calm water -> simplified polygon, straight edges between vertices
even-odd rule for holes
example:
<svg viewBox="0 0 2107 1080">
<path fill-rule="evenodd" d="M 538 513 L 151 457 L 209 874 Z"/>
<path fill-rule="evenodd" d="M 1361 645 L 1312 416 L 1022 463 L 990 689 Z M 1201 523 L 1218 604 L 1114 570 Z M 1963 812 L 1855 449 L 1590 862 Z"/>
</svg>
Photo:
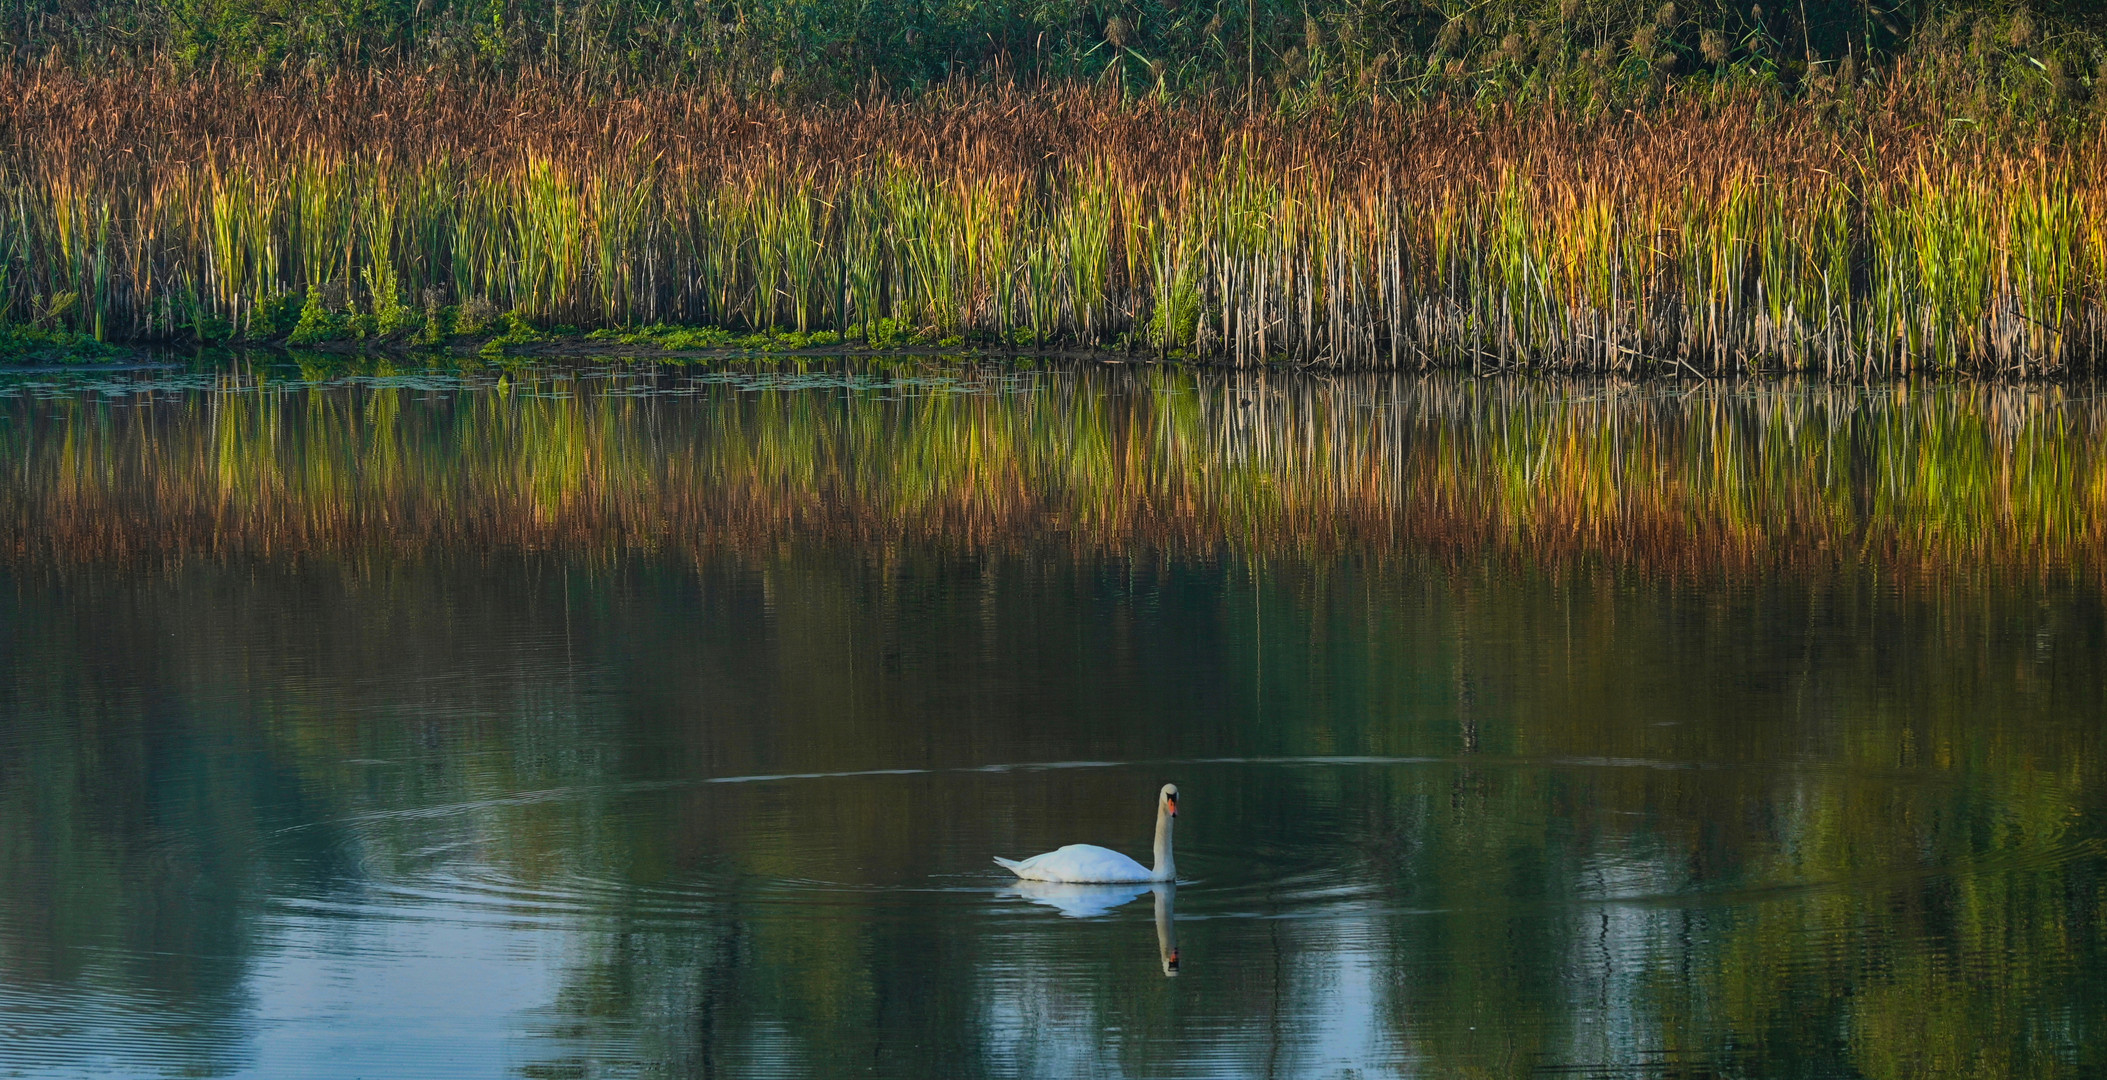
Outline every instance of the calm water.
<svg viewBox="0 0 2107 1080">
<path fill-rule="evenodd" d="M 1709 388 L 936 369 L 398 372 L 248 368 L 0 378 L 0 1076 L 1514 1076 L 2076 1077 L 2107 1072 L 2107 593 L 2097 572 L 2106 469 L 2092 399 L 2080 390 Z M 1176 888 L 1023 893 L 989 861 L 1087 840 L 1146 857 L 1157 785 L 1181 785 Z"/>
</svg>

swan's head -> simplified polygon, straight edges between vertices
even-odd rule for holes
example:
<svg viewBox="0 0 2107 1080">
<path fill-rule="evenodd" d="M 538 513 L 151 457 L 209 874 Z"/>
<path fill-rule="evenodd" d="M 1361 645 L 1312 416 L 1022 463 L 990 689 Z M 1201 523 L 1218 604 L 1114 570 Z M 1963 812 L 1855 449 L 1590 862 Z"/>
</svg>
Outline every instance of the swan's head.
<svg viewBox="0 0 2107 1080">
<path fill-rule="evenodd" d="M 1172 817 L 1176 817 L 1178 810 L 1178 790 L 1175 784 L 1167 784 L 1162 787 L 1160 794 L 1160 804 L 1163 812 Z"/>
</svg>

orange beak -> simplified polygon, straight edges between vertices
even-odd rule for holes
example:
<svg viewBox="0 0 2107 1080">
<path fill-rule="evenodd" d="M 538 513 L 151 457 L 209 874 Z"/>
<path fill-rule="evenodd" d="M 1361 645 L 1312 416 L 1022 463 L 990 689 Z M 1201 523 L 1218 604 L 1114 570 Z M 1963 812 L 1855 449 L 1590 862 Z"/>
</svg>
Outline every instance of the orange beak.
<svg viewBox="0 0 2107 1080">
<path fill-rule="evenodd" d="M 1178 810 L 1177 799 L 1173 796 L 1166 799 L 1167 806 L 1169 815 L 1173 817 L 1177 816 Z"/>
</svg>

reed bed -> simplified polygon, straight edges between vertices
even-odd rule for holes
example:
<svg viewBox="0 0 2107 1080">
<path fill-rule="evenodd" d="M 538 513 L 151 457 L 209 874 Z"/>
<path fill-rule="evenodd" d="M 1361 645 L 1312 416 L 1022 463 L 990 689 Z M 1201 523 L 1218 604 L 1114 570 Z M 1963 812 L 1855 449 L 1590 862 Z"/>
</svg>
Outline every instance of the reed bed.
<svg viewBox="0 0 2107 1080">
<path fill-rule="evenodd" d="M 1144 378 L 1093 368 L 951 375 L 936 364 L 891 370 L 793 365 L 726 375 L 608 373 L 580 380 L 532 370 L 468 381 L 379 372 L 347 385 L 228 373 L 191 388 L 139 384 L 0 396 L 0 559 L 41 563 L 550 549 L 575 554 L 767 552 L 788 541 L 884 552 L 906 544 L 969 552 L 1051 545 L 1085 554 L 1158 552 L 1300 558 L 1428 552 L 1467 559 L 1512 558 L 1545 568 L 1592 561 L 1681 575 L 1867 565 L 1891 579 L 1999 573 L 2107 580 L 2107 403 L 2063 387 L 1716 384 L 1687 395 L 1659 384 L 1577 379 L 1491 381 L 1450 374 L 1374 373 L 1327 378 L 1163 368 Z"/>
<path fill-rule="evenodd" d="M 819 334 L 818 341 L 958 341 L 1018 348 L 1124 349 L 1249 366 L 1281 360 L 1333 368 L 1516 367 L 1615 372 L 1890 374 L 1932 370 L 2035 375 L 2090 370 L 2107 339 L 2107 128 L 2015 130 L 1952 123 L 1905 77 L 1839 121 L 1836 103 L 1772 104 L 1752 95 L 1668 102 L 1640 116 L 1437 106 L 1260 116 L 1207 104 L 1130 103 L 1088 90 L 955 90 L 912 102 L 798 107 L 662 89 L 604 98 L 550 79 L 485 82 L 405 75 L 278 83 L 179 82 L 12 68 L 0 71 L 0 308 L 10 325 L 117 339 L 448 340 L 535 328 L 639 328 L 671 324 Z"/>
</svg>

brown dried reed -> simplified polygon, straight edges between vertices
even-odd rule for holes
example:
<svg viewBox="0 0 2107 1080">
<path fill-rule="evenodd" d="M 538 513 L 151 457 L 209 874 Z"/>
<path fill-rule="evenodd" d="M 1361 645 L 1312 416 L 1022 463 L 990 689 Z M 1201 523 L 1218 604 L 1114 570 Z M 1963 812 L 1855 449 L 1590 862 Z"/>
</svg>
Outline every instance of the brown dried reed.
<svg viewBox="0 0 2107 1080">
<path fill-rule="evenodd" d="M 2107 339 L 2107 131 L 2063 137 L 1925 123 L 1932 109 L 1900 91 L 1847 126 L 1812 105 L 1777 106 L 1754 97 L 1672 102 L 1648 114 L 1574 116 L 1552 109 L 1372 108 L 1284 117 L 1209 105 L 1125 102 L 1085 88 L 953 90 L 913 101 L 801 106 L 655 88 L 613 98 L 558 80 L 479 81 L 408 73 L 265 83 L 158 80 L 0 68 L 0 318 L 121 338 L 284 335 L 290 309 L 384 335 L 417 329 L 416 297 L 485 304 L 535 323 L 599 326 L 675 323 L 864 333 L 880 322 L 994 343 L 1143 348 L 1247 364 L 1282 358 L 1338 367 L 1535 366 L 1621 371 L 1810 370 L 1844 375 L 1946 368 L 2030 374 L 2088 368 Z"/>
</svg>

